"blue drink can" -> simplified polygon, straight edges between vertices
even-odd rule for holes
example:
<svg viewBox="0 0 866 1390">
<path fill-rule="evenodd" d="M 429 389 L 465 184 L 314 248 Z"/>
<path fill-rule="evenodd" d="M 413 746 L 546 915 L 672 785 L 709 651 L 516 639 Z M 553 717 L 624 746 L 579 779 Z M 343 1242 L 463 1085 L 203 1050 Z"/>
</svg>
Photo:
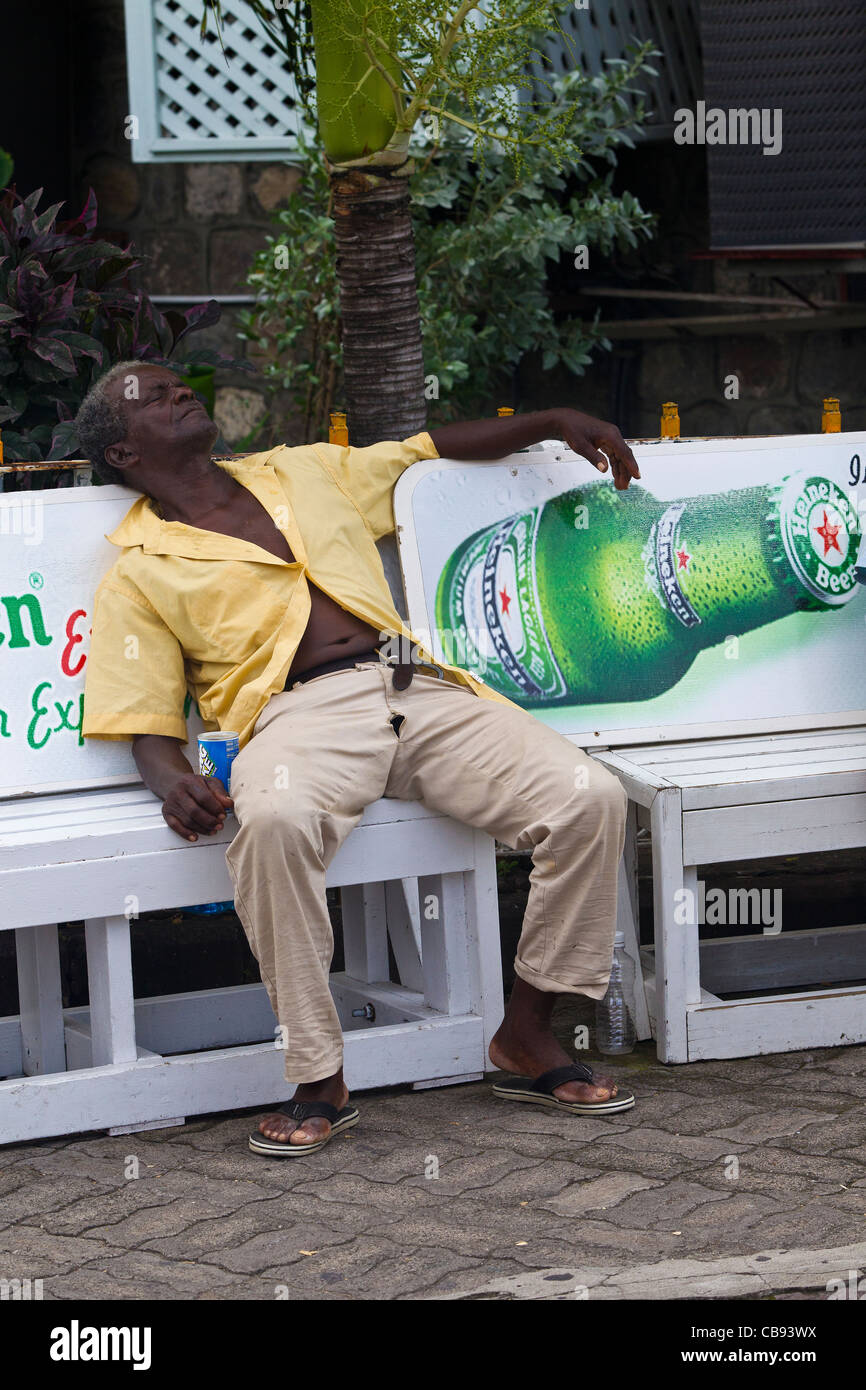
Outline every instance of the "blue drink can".
<svg viewBox="0 0 866 1390">
<path fill-rule="evenodd" d="M 237 732 L 224 731 L 198 735 L 199 757 L 199 772 L 203 777 L 214 776 L 220 779 L 229 794 L 230 792 L 230 773 L 232 764 L 239 751 L 239 737 Z"/>
</svg>

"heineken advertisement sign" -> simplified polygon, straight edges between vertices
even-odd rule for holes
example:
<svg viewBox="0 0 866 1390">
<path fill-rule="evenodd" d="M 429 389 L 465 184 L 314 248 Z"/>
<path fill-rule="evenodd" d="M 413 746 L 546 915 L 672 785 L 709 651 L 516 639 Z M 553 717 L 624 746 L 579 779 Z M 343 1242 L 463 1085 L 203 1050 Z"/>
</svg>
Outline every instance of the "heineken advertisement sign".
<svg viewBox="0 0 866 1390">
<path fill-rule="evenodd" d="M 415 465 L 399 482 L 395 501 L 411 626 L 441 657 L 463 667 L 565 733 L 602 735 L 650 730 L 669 738 L 671 726 L 757 723 L 862 710 L 866 688 L 866 589 L 856 579 L 866 501 L 866 437 L 851 434 L 773 439 L 663 442 L 635 447 L 642 477 L 625 492 L 569 451 L 525 452 L 505 464 L 462 465 L 441 460 Z"/>
<path fill-rule="evenodd" d="M 120 552 L 104 538 L 121 520 L 138 494 L 117 487 L 85 487 L 0 494 L 0 793 L 48 790 L 137 780 L 129 742 L 84 741 L 81 732 L 85 680 L 95 588 Z M 194 743 L 201 724 L 193 710 L 187 724 Z"/>
</svg>

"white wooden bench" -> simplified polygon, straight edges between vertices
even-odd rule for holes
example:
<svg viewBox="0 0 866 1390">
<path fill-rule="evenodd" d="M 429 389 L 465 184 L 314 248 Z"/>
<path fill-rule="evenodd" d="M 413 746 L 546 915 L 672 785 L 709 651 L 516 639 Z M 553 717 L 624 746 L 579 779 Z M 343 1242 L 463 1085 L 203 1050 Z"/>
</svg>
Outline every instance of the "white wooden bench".
<svg viewBox="0 0 866 1390">
<path fill-rule="evenodd" d="M 129 924 L 142 912 L 232 898 L 224 854 L 236 827 L 231 816 L 221 834 L 189 845 L 167 828 L 157 799 L 140 784 L 127 743 L 80 743 L 77 732 L 92 593 L 118 551 L 105 540 L 137 495 L 117 487 L 87 487 L 0 496 L 0 689 L 0 930 L 15 932 L 20 1014 L 0 1022 L 0 1143 L 105 1128 L 115 1132 L 180 1123 L 191 1114 L 277 1102 L 290 1094 L 270 1003 L 261 984 L 134 999 Z M 345 1070 L 351 1090 L 409 1082 L 421 1086 L 476 1079 L 488 1068 L 487 1045 L 503 1014 L 494 849 L 492 838 L 417 804 L 385 798 L 371 806 L 329 866 L 327 885 L 341 890 L 345 968 L 330 979 L 345 1033 Z M 63 1009 L 57 922 L 84 921 L 90 1005 Z M 400 979 L 390 979 L 389 941 Z M 202 726 L 192 711 L 191 744 Z"/>
<path fill-rule="evenodd" d="M 797 635 L 784 649 L 763 643 L 750 681 L 718 650 L 701 655 L 702 678 L 652 701 L 569 708 L 536 707 L 534 712 L 597 757 L 620 778 L 631 799 L 629 829 L 620 879 L 619 922 L 638 970 L 638 1036 L 655 1036 L 661 1061 L 684 1062 L 866 1041 L 866 924 L 700 940 L 699 922 L 682 909 L 699 895 L 698 868 L 703 865 L 866 847 L 866 589 L 838 615 L 795 614 L 783 620 Z M 412 628 L 421 635 L 435 628 L 433 595 L 445 558 L 465 536 L 597 478 L 587 463 L 551 440 L 542 448 L 490 466 L 441 459 L 417 464 L 399 479 L 395 509 Z M 840 434 L 735 440 L 638 442 L 634 447 L 645 488 L 662 500 L 774 481 L 805 468 L 831 476 L 848 489 L 862 520 L 866 507 L 866 434 Z M 645 826 L 652 836 L 654 946 L 639 950 L 636 835 Z"/>
</svg>

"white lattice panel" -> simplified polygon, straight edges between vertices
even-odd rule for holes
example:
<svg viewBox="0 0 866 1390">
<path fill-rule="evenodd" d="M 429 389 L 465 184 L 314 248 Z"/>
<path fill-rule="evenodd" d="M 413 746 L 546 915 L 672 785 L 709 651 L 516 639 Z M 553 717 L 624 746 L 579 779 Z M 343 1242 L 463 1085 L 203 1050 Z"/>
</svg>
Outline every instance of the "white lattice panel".
<svg viewBox="0 0 866 1390">
<path fill-rule="evenodd" d="M 202 0 L 125 0 L 126 36 L 131 115 L 137 117 L 138 137 L 132 141 L 133 162 L 271 158 L 293 151 L 299 118 L 295 85 L 285 66 L 284 58 L 264 32 L 244 0 L 223 0 L 222 44 L 214 31 L 201 38 Z"/>
</svg>

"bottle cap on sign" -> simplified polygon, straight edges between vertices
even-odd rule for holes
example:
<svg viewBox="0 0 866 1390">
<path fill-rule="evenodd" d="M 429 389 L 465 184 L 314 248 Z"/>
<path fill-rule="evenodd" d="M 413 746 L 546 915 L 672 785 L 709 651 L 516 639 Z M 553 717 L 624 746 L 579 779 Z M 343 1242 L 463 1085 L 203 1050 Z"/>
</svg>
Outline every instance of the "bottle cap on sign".
<svg viewBox="0 0 866 1390">
<path fill-rule="evenodd" d="M 822 432 L 841 432 L 841 418 L 840 403 L 838 398 L 824 398 L 823 402 L 822 423 Z"/>
<path fill-rule="evenodd" d="M 677 402 L 668 402 L 662 404 L 662 412 L 660 424 L 660 438 L 679 438 L 680 432 L 680 422 Z"/>
<path fill-rule="evenodd" d="M 348 445 L 348 431 L 346 421 L 347 418 L 345 412 L 330 412 L 329 443 L 340 445 Z"/>
</svg>

